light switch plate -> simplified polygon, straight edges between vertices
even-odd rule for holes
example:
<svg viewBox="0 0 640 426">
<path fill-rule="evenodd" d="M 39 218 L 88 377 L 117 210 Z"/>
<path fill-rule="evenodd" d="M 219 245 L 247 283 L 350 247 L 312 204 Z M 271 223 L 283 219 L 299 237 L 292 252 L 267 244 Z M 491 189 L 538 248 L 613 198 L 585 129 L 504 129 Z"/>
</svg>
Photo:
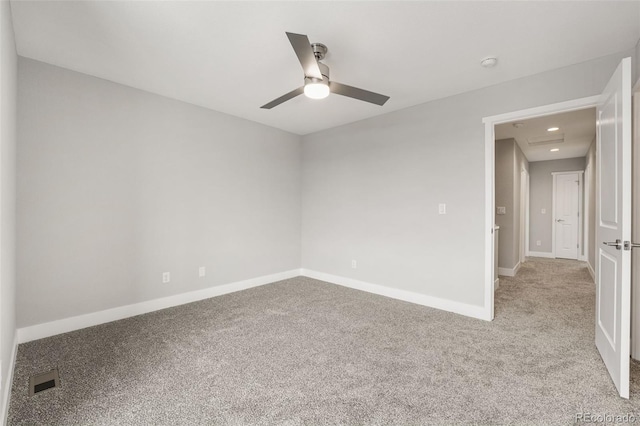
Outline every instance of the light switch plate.
<svg viewBox="0 0 640 426">
<path fill-rule="evenodd" d="M 439 205 L 439 214 L 444 215 L 442 214 L 446 214 L 446 204 L 442 203 L 440 204 Z"/>
<path fill-rule="evenodd" d="M 497 211 L 496 214 L 501 215 L 505 215 L 506 213 L 506 207 L 497 207 Z"/>
</svg>

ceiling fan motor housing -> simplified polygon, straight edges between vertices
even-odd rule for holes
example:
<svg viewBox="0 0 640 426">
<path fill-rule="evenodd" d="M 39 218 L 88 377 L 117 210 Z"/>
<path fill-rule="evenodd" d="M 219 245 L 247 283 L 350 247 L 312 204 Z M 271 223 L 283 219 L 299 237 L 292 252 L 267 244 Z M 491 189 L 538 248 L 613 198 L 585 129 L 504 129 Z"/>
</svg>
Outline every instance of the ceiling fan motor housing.
<svg viewBox="0 0 640 426">
<path fill-rule="evenodd" d="M 330 71 L 328 66 L 318 61 L 318 65 L 320 69 L 323 79 L 321 80 L 314 77 L 305 76 L 305 84 L 312 83 L 322 83 L 327 84 L 329 83 Z"/>
<path fill-rule="evenodd" d="M 328 66 L 320 62 L 318 62 L 319 67 L 324 80 L 329 80 L 330 74 L 330 70 Z"/>
</svg>

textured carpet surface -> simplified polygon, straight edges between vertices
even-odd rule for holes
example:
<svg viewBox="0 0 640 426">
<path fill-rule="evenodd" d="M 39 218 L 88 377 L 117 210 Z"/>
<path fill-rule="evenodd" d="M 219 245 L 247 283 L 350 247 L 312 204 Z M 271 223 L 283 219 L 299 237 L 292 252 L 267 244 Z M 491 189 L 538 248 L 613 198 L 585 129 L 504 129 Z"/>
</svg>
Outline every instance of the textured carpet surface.
<svg viewBox="0 0 640 426">
<path fill-rule="evenodd" d="M 348 289 L 307 278 L 294 279 L 19 345 L 8 424 L 51 425 L 355 424 L 574 424 L 577 413 L 608 414 L 635 413 L 640 423 L 640 364 L 632 363 L 631 400 L 620 400 L 594 345 L 594 286 L 582 262 L 530 258 L 515 278 L 503 277 L 496 295 L 496 320 L 487 322 Z M 28 397 L 28 376 L 58 366 L 62 386 Z"/>
</svg>

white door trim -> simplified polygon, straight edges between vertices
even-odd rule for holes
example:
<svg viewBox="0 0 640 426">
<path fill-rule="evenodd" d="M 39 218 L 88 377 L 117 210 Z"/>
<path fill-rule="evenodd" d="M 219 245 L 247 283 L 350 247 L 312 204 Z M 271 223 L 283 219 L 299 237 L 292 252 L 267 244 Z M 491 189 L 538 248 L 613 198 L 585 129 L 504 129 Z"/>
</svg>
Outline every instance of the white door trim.
<svg viewBox="0 0 640 426">
<path fill-rule="evenodd" d="M 591 180 L 591 176 L 593 172 L 593 164 L 591 164 L 588 169 L 585 166 L 583 194 L 584 192 L 584 200 L 583 204 L 584 208 L 584 215 L 582 225 L 583 233 L 582 260 L 586 262 L 589 268 L 593 268 L 589 263 L 589 250 L 590 238 L 592 238 L 589 231 L 589 223 L 591 219 L 589 213 L 590 195 L 591 187 L 589 183 Z M 594 282 L 595 284 L 595 277 Z"/>
<path fill-rule="evenodd" d="M 633 193 L 632 199 L 633 209 L 632 237 L 634 242 L 640 241 L 640 78 L 634 87 L 633 94 L 633 104 L 634 114 L 633 121 L 634 133 L 632 145 L 633 145 L 632 189 Z M 633 359 L 640 360 L 640 249 L 632 250 L 632 265 L 631 270 L 632 278 L 631 339 L 631 355 Z"/>
<path fill-rule="evenodd" d="M 484 319 L 491 321 L 494 317 L 494 295 L 493 234 L 493 229 L 495 224 L 494 193 L 495 165 L 495 138 L 494 127 L 498 124 L 519 120 L 596 107 L 600 96 L 591 96 L 583 98 L 511 112 L 486 117 L 482 120 L 485 126 L 485 232 L 485 280 L 484 303 Z"/>
<path fill-rule="evenodd" d="M 527 170 L 526 177 L 526 195 L 525 200 L 526 204 L 525 213 L 525 256 L 530 256 L 530 176 Z"/>
<path fill-rule="evenodd" d="M 578 228 L 578 251 L 577 260 L 584 260 L 582 254 L 583 219 L 584 215 L 582 202 L 584 187 L 584 171 L 569 171 L 567 172 L 552 172 L 553 179 L 552 194 L 552 209 L 551 213 L 552 221 L 552 254 L 555 259 L 556 255 L 556 223 L 555 219 L 557 180 L 557 175 L 578 174 L 579 176 L 579 189 L 578 193 L 579 195 L 578 202 L 579 204 L 578 209 L 579 213 Z"/>
</svg>

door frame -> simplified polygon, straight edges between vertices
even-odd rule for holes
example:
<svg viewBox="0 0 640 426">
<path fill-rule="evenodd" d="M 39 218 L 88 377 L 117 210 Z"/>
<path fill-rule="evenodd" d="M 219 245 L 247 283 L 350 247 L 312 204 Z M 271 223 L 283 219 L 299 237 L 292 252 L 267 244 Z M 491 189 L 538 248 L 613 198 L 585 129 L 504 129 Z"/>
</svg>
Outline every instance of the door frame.
<svg viewBox="0 0 640 426">
<path fill-rule="evenodd" d="M 552 196 L 552 254 L 555 259 L 556 257 L 556 222 L 555 217 L 556 205 L 557 175 L 575 174 L 579 174 L 578 215 L 578 240 L 577 260 L 584 261 L 582 253 L 583 247 L 583 226 L 584 212 L 583 203 L 584 181 L 584 171 L 569 171 L 565 172 L 552 172 L 553 177 Z"/>
<path fill-rule="evenodd" d="M 590 164 L 588 168 L 585 163 L 583 194 L 584 192 L 583 213 L 584 213 L 583 220 L 583 261 L 587 262 L 587 266 L 595 285 L 595 271 L 593 270 L 594 266 L 590 264 L 589 253 L 589 246 L 592 237 L 595 241 L 595 237 L 590 235 L 589 225 L 591 218 L 589 214 L 589 205 L 591 201 L 590 193 L 592 189 L 589 183 L 591 180 L 591 176 L 593 173 L 593 164 Z M 596 138 L 594 138 L 594 143 L 596 143 Z M 595 195 L 595 188 L 593 188 L 594 193 Z"/>
<path fill-rule="evenodd" d="M 483 319 L 491 321 L 494 317 L 494 272 L 493 263 L 494 259 L 493 234 L 495 223 L 495 211 L 494 207 L 495 199 L 494 189 L 495 173 L 495 125 L 513 121 L 545 116 L 559 113 L 597 107 L 599 96 L 591 96 L 532 108 L 531 108 L 485 117 L 481 120 L 485 126 L 485 250 L 485 278 Z"/>
<path fill-rule="evenodd" d="M 632 155 L 633 159 L 632 168 L 632 237 L 634 242 L 640 241 L 640 78 L 635 84 L 632 90 L 633 125 L 632 148 Z M 631 261 L 632 268 L 631 275 L 631 289 L 632 293 L 631 298 L 631 340 L 630 345 L 632 359 L 640 360 L 640 249 L 632 250 Z"/>
</svg>

